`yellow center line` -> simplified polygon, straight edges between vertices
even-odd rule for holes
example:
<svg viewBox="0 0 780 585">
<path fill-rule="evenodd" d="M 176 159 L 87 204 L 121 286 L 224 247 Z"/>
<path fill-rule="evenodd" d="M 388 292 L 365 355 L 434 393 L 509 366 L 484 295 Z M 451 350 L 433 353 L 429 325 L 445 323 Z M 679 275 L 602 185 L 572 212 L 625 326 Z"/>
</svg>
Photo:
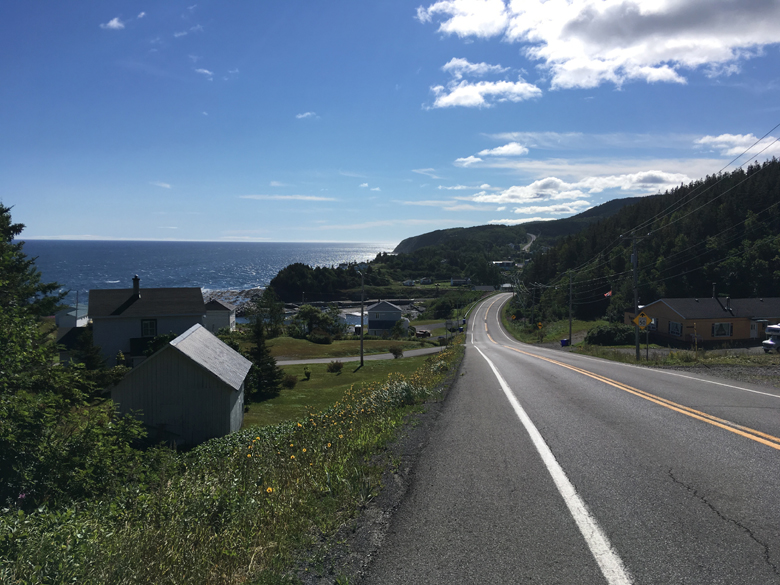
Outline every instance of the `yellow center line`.
<svg viewBox="0 0 780 585">
<path fill-rule="evenodd" d="M 647 400 L 690 417 L 750 439 L 780 451 L 780 438 L 697 410 L 633 387 L 623 383 L 553 359 L 526 352 L 510 346 L 502 346 L 507 349 L 566 368 Z"/>
</svg>

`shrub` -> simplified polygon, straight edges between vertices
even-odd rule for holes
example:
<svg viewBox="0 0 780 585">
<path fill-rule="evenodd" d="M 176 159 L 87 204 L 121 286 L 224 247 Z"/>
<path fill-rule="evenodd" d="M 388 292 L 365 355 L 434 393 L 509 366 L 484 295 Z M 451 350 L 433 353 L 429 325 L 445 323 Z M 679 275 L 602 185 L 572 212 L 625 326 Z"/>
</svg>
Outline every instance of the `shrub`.
<svg viewBox="0 0 780 585">
<path fill-rule="evenodd" d="M 335 360 L 337 361 L 331 361 L 327 366 L 327 372 L 332 373 L 340 373 L 343 368 L 343 364 L 341 361 Z"/>
<path fill-rule="evenodd" d="M 611 323 L 607 325 L 600 325 L 588 331 L 584 341 L 586 344 L 593 345 L 611 346 L 620 345 L 631 345 L 635 340 L 634 328 L 620 323 Z"/>
<path fill-rule="evenodd" d="M 320 329 L 316 329 L 307 336 L 307 339 L 311 342 L 319 344 L 332 344 L 333 340 L 330 334 Z"/>
<path fill-rule="evenodd" d="M 395 346 L 390 349 L 390 353 L 394 356 L 394 359 L 397 359 L 403 357 L 403 350 L 400 346 Z"/>
<path fill-rule="evenodd" d="M 311 372 L 309 368 L 306 365 L 304 368 L 304 376 L 306 380 L 310 380 L 311 376 Z"/>
<path fill-rule="evenodd" d="M 293 389 L 297 383 L 297 376 L 290 374 L 286 374 L 282 380 L 282 386 L 287 389 Z"/>
</svg>

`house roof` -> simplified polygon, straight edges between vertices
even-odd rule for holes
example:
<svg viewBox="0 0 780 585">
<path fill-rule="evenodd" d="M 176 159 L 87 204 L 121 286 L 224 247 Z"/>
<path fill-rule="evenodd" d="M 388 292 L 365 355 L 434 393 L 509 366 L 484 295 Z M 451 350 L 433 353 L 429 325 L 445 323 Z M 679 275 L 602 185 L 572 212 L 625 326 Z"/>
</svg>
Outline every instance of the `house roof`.
<svg viewBox="0 0 780 585">
<path fill-rule="evenodd" d="M 735 299 L 695 298 L 664 298 L 646 305 L 642 310 L 652 317 L 652 306 L 658 303 L 663 303 L 680 315 L 684 319 L 715 319 L 729 317 L 756 319 L 771 318 L 780 318 L 780 298 L 775 297 L 771 298 Z M 725 309 L 730 306 L 731 311 Z"/>
<path fill-rule="evenodd" d="M 236 310 L 236 306 L 221 300 L 217 299 L 213 299 L 205 305 L 206 310 L 231 311 Z"/>
<path fill-rule="evenodd" d="M 402 312 L 401 308 L 389 302 L 385 301 L 381 301 L 377 303 L 366 308 L 366 311 L 395 311 Z"/>
<path fill-rule="evenodd" d="M 170 342 L 171 346 L 236 390 L 239 390 L 245 378 L 251 367 L 252 363 L 212 334 L 200 324 L 196 324 L 185 332 Z"/>
<path fill-rule="evenodd" d="M 196 287 L 186 287 L 182 288 L 140 288 L 140 299 L 135 296 L 133 289 L 94 289 L 89 291 L 89 314 L 91 318 L 112 316 L 133 317 L 144 317 L 195 314 L 204 314 L 205 310 L 201 289 Z"/>
</svg>

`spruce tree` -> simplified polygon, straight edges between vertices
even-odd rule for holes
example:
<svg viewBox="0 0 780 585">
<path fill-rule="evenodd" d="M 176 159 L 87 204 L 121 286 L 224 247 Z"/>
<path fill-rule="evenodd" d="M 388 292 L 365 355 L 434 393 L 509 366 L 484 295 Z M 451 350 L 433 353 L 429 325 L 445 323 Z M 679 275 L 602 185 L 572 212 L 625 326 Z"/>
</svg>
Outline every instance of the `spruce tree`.
<svg viewBox="0 0 780 585">
<path fill-rule="evenodd" d="M 273 397 L 279 394 L 283 373 L 281 369 L 277 366 L 276 361 L 270 353 L 266 345 L 265 329 L 264 324 L 260 319 L 254 319 L 251 329 L 251 338 L 255 345 L 249 352 L 249 358 L 253 364 L 249 376 L 250 386 L 248 396 L 250 400 L 262 400 Z"/>
</svg>

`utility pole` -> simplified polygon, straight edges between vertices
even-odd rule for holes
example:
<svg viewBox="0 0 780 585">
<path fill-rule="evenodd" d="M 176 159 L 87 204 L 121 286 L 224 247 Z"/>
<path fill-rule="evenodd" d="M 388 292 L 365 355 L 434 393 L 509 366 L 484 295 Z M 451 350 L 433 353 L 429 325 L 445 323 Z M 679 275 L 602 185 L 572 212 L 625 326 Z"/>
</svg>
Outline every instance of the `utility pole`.
<svg viewBox="0 0 780 585">
<path fill-rule="evenodd" d="M 364 295 L 364 276 L 362 271 L 357 270 L 361 277 L 361 299 L 360 322 L 360 366 L 363 367 L 364 363 Z"/>
<path fill-rule="evenodd" d="M 570 348 L 572 344 L 572 273 L 573 272 L 569 271 L 569 329 L 568 344 Z"/>
<path fill-rule="evenodd" d="M 637 270 L 638 266 L 637 243 L 635 232 L 632 232 L 632 245 L 633 251 L 632 255 L 633 273 L 634 310 L 634 318 L 636 318 L 639 313 L 638 298 L 638 275 Z M 639 326 L 635 323 L 635 337 L 636 357 L 636 361 L 640 361 L 641 358 L 640 353 L 640 341 Z"/>
</svg>

